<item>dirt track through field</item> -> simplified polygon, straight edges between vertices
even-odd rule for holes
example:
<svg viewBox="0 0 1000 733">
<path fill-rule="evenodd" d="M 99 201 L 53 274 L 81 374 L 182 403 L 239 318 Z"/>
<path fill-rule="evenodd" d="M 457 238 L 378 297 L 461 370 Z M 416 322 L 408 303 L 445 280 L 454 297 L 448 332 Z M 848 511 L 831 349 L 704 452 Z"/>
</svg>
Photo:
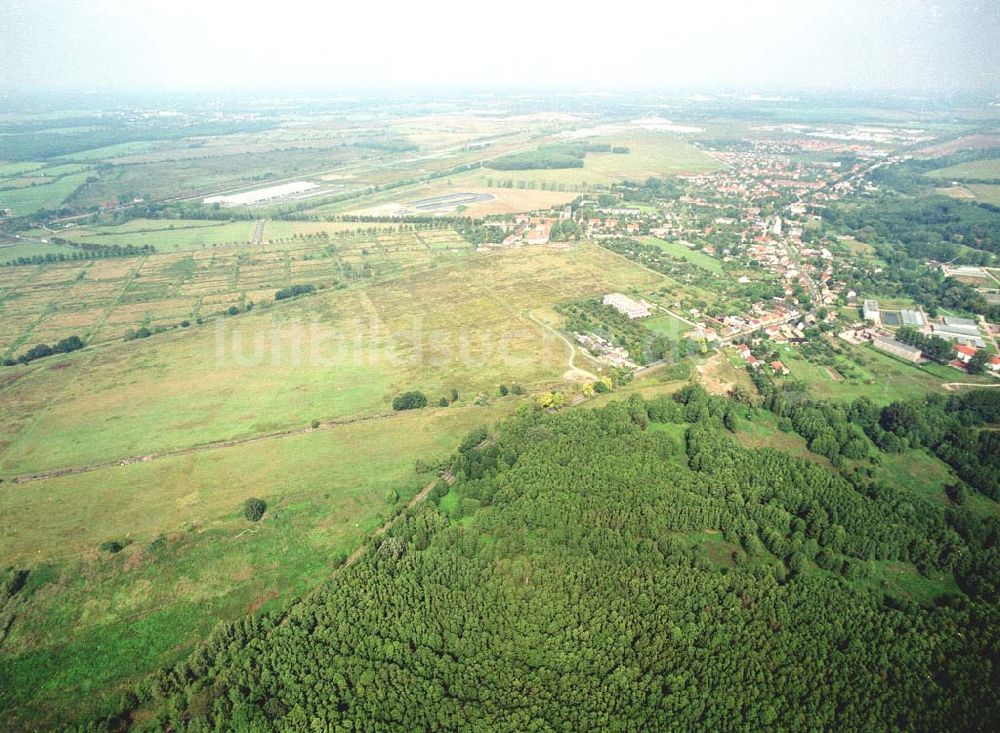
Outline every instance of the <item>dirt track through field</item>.
<svg viewBox="0 0 1000 733">
<path fill-rule="evenodd" d="M 110 461 L 97 463 L 76 465 L 15 476 L 0 480 L 12 484 L 21 484 L 34 481 L 79 474 L 117 466 L 124 466 L 155 461 L 167 458 L 285 438 L 341 426 L 399 417 L 399 413 L 393 412 L 364 417 L 325 421 L 316 428 L 308 427 L 291 429 L 270 433 L 211 442 L 188 447 L 142 455 L 131 456 Z"/>
<path fill-rule="evenodd" d="M 567 363 L 569 369 L 562 378 L 572 381 L 582 378 L 582 379 L 596 381 L 599 379 L 596 375 L 589 371 L 575 365 L 576 349 L 575 345 L 563 334 L 548 324 L 529 313 L 528 318 L 539 325 L 556 335 L 567 347 L 569 352 Z"/>
</svg>

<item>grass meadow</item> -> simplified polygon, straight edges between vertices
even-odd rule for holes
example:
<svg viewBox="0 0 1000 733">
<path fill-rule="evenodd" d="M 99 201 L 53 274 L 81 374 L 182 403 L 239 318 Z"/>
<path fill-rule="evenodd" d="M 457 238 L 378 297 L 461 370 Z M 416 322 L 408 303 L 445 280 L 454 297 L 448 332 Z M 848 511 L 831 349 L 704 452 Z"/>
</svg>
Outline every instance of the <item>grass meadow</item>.
<svg viewBox="0 0 1000 733">
<path fill-rule="evenodd" d="M 318 430 L 282 439 L 8 487 L 0 493 L 0 516 L 4 524 L 0 550 L 5 562 L 32 569 L 25 595 L 0 657 L 0 678 L 9 681 L 0 692 L 0 728 L 54 724 L 95 710 L 99 694 L 134 681 L 153 668 L 179 659 L 219 621 L 282 604 L 309 591 L 329 576 L 332 568 L 433 476 L 415 471 L 416 461 L 445 457 L 472 427 L 501 418 L 516 404 L 512 396 L 486 407 L 466 406 L 409 413 L 379 421 Z M 266 499 L 269 509 L 258 526 L 241 517 L 241 503 L 250 495 Z M 108 538 L 131 542 L 114 556 L 97 548 Z"/>
<path fill-rule="evenodd" d="M 533 392 L 561 385 L 570 357 L 566 345 L 530 318 L 564 300 L 662 284 L 661 278 L 586 242 L 566 251 L 537 248 L 457 255 L 455 234 L 433 230 L 405 234 L 412 242 L 372 235 L 365 248 L 388 261 L 405 261 L 389 276 L 265 307 L 237 316 L 129 342 L 116 338 L 74 353 L 0 371 L 0 494 L 0 555 L 7 565 L 32 571 L 0 658 L 0 678 L 17 681 L 0 692 L 0 727 L 43 721 L 43 726 L 94 708 L 102 694 L 154 668 L 179 657 L 216 622 L 284 602 L 312 588 L 383 519 L 432 475 L 417 472 L 417 459 L 432 460 L 449 454 L 468 430 L 509 413 L 519 400 L 497 397 L 497 385 L 518 382 Z M 59 302 L 97 297 L 97 283 L 105 279 L 106 325 L 134 282 L 154 283 L 148 300 L 132 304 L 163 313 L 182 289 L 201 282 L 206 300 L 233 277 L 280 284 L 297 262 L 330 268 L 330 260 L 290 260 L 301 242 L 238 261 L 232 251 L 187 252 L 33 268 L 6 268 L 31 273 L 36 291 L 44 282 Z M 3 303 L 14 321 L 38 321 L 32 333 L 46 333 L 45 318 L 61 311 L 24 293 Z M 456 404 L 397 415 L 389 406 L 394 395 L 411 388 L 423 389 L 434 405 L 454 387 L 460 395 Z M 295 434 L 159 457 L 159 452 L 295 429 Z M 241 501 L 256 494 L 271 507 L 259 526 L 240 518 Z M 59 467 L 90 465 L 93 470 L 15 484 L 11 477 Z M 98 549 L 107 539 L 129 543 L 118 555 Z M 344 261 L 363 255 L 352 249 L 336 253 Z M 116 463 L 129 456 L 155 456 L 126 465 Z M 311 430 L 311 420 L 335 421 Z M 203 264 L 210 281 L 195 278 Z M 656 392 L 678 386 L 647 384 Z M 260 360 L 251 355 L 263 343 Z"/>
<path fill-rule="evenodd" d="M 9 408 L 0 419 L 0 477 L 199 444 L 301 426 L 313 419 L 343 419 L 387 412 L 393 395 L 412 386 L 438 396 L 455 387 L 467 395 L 510 380 L 538 386 L 561 378 L 568 355 L 560 342 L 529 318 L 530 311 L 561 301 L 658 283 L 658 277 L 586 243 L 566 252 L 538 248 L 445 258 L 439 266 L 406 273 L 359 288 L 320 291 L 317 295 L 141 340 L 111 344 L 8 370 L 16 380 L 2 392 Z"/>
<path fill-rule="evenodd" d="M 838 344 L 841 349 L 832 367 L 814 363 L 804 358 L 795 347 L 786 345 L 778 348 L 780 358 L 789 370 L 791 376 L 805 383 L 812 394 L 818 399 L 833 399 L 849 401 L 864 395 L 880 405 L 896 400 L 917 397 L 929 392 L 942 392 L 942 384 L 955 381 L 989 383 L 989 378 L 969 376 L 949 367 L 932 364 L 918 365 L 907 363 L 869 347 L 861 347 Z"/>
<path fill-rule="evenodd" d="M 84 172 L 60 175 L 51 181 L 47 179 L 36 179 L 33 185 L 0 189 L 0 209 L 12 209 L 14 216 L 27 216 L 43 210 L 58 209 L 85 181 L 88 175 Z M 2 179 L 0 184 L 15 185 L 16 179 Z"/>
<path fill-rule="evenodd" d="M 37 343 L 48 343 L 76 333 L 91 343 L 120 340 L 128 329 L 173 327 L 183 320 L 194 321 L 224 313 L 230 306 L 271 301 L 276 290 L 296 284 L 354 287 L 429 265 L 446 257 L 460 257 L 471 249 L 452 229 L 427 230 L 416 233 L 391 229 L 354 236 L 302 238 L 313 232 L 309 227 L 278 226 L 279 241 L 269 244 L 267 228 L 263 245 L 221 246 L 191 251 L 164 252 L 149 256 L 55 263 L 41 266 L 0 268 L 0 356 L 12 356 Z M 129 235 L 119 235 L 124 243 L 162 245 L 162 235 L 145 224 L 131 222 L 136 231 Z M 167 231 L 166 236 L 206 231 L 215 231 L 218 226 L 193 226 Z M 34 255 L 47 245 L 25 245 L 24 252 L 17 247 L 0 249 L 0 257 L 9 250 Z M 249 236 L 253 223 L 224 224 Z"/>
<path fill-rule="evenodd" d="M 658 247 L 674 257 L 681 258 L 697 266 L 714 274 L 721 274 L 723 270 L 722 263 L 715 258 L 700 251 L 692 249 L 679 242 L 670 242 L 656 237 L 647 236 L 639 238 L 643 243 Z"/>
<path fill-rule="evenodd" d="M 612 144 L 631 148 L 629 154 L 599 153 L 587 153 L 583 168 L 540 170 L 492 170 L 483 168 L 454 179 L 487 186 L 489 181 L 510 181 L 559 186 L 566 190 L 586 190 L 627 180 L 643 180 L 649 177 L 712 171 L 722 167 L 720 163 L 696 147 L 673 134 L 637 131 L 623 131 L 620 136 L 606 138 L 588 138 L 587 142 Z"/>
<path fill-rule="evenodd" d="M 1000 179 L 1000 157 L 962 163 L 931 171 L 928 176 L 936 179 L 961 181 L 965 180 Z"/>
</svg>

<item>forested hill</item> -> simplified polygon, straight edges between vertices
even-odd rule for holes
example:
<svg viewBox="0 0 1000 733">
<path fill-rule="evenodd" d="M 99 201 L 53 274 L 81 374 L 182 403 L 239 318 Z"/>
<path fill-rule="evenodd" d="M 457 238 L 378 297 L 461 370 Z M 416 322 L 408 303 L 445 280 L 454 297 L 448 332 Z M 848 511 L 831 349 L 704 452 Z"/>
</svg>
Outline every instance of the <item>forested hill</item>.
<svg viewBox="0 0 1000 733">
<path fill-rule="evenodd" d="M 454 461 L 458 481 L 449 491 L 443 484 L 381 539 L 377 547 L 280 618 L 252 618 L 222 629 L 184 664 L 144 685 L 132 724 L 139 729 L 268 731 L 431 730 L 502 731 L 801 730 L 995 730 L 1000 718 L 997 521 L 882 486 L 852 484 L 830 469 L 771 450 L 745 450 L 721 427 L 729 402 L 702 394 L 676 399 L 618 402 L 601 409 L 526 413 L 470 437 Z M 956 580 L 940 598 L 914 598 L 879 584 L 872 573 L 888 560 L 920 577 L 914 565 Z"/>
</svg>

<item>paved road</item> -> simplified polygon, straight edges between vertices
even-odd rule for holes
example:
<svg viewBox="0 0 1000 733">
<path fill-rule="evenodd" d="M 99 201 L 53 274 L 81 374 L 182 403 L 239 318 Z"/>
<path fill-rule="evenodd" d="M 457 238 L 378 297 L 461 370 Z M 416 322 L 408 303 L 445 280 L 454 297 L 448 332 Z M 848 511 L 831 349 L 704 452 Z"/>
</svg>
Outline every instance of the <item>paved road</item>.
<svg viewBox="0 0 1000 733">
<path fill-rule="evenodd" d="M 251 239 L 251 244 L 258 245 L 262 243 L 263 236 L 264 232 L 265 223 L 264 219 L 256 222 L 254 232 Z"/>
</svg>

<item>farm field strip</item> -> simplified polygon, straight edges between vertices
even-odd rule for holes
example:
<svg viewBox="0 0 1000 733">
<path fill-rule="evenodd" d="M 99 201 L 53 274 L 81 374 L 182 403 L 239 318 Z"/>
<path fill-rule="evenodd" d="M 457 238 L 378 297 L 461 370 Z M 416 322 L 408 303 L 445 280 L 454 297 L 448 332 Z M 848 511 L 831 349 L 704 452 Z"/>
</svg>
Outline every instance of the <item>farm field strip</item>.
<svg viewBox="0 0 1000 733">
<path fill-rule="evenodd" d="M 413 232 L 394 230 L 371 235 L 346 235 L 328 239 L 315 236 L 284 243 L 159 253 L 147 256 L 85 261 L 74 261 L 0 269 L 1 283 L 8 326 L 18 314 L 43 311 L 50 302 L 58 305 L 47 313 L 41 329 L 61 339 L 76 332 L 90 341 L 120 338 L 128 326 L 151 325 L 171 326 L 192 315 L 199 300 L 203 317 L 213 315 L 210 306 L 219 306 L 218 312 L 246 297 L 256 301 L 270 300 L 277 289 L 301 282 L 341 282 L 349 285 L 400 274 L 412 268 L 429 266 L 438 256 L 470 251 L 467 243 L 450 229 L 423 231 L 430 247 L 418 242 Z M 12 343 L 22 344 L 23 330 L 12 336 L 8 329 L 0 329 L 0 349 L 9 350 Z M 19 279 L 15 272 L 31 271 L 30 277 Z M 67 288 L 74 287 L 74 298 L 66 299 Z M 71 330 L 87 324 L 86 334 Z M 121 330 L 107 328 L 121 325 Z"/>
<path fill-rule="evenodd" d="M 415 385 L 437 397 L 453 388 L 471 395 L 517 379 L 527 387 L 557 382 L 565 369 L 562 347 L 547 343 L 534 326 L 511 316 L 567 299 L 663 282 L 628 262 L 618 260 L 594 245 L 581 245 L 575 251 L 530 250 L 472 255 L 366 285 L 362 289 L 330 290 L 278 307 L 259 309 L 212 327 L 178 329 L 139 342 L 111 343 L 24 368 L 27 373 L 5 392 L 12 408 L 0 422 L 0 434 L 6 442 L 0 453 L 0 471 L 9 476 L 174 450 L 208 442 L 241 438 L 303 426 L 313 419 L 339 420 L 383 413 L 393 394 Z M 246 362 L 246 346 L 262 338 L 263 362 Z M 316 354 L 296 367 L 289 350 L 296 343 L 305 355 Z M 177 399 L 186 403 L 185 418 L 174 415 Z M 326 342 L 326 334 L 347 334 L 348 340 Z M 440 369 L 427 370 L 427 364 L 446 358 Z M 44 424 L 23 422 L 44 413 Z M 468 283 L 482 283 L 482 289 L 471 290 Z M 32 447 L 46 444 L 44 454 Z"/>
</svg>

